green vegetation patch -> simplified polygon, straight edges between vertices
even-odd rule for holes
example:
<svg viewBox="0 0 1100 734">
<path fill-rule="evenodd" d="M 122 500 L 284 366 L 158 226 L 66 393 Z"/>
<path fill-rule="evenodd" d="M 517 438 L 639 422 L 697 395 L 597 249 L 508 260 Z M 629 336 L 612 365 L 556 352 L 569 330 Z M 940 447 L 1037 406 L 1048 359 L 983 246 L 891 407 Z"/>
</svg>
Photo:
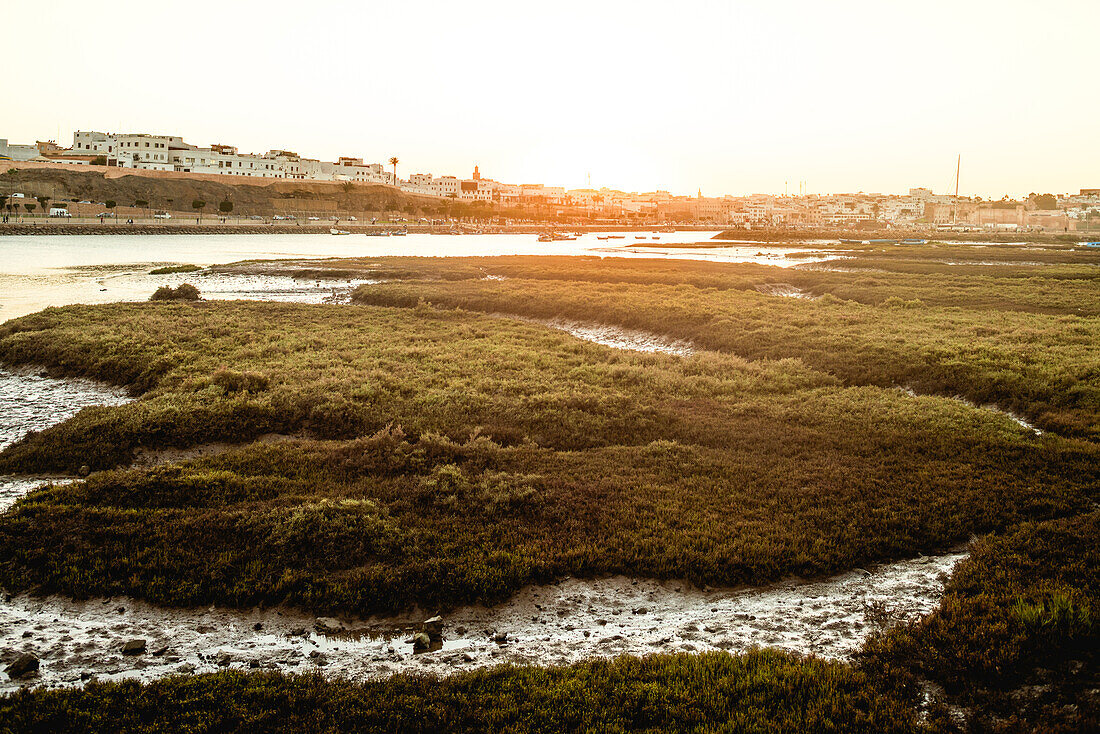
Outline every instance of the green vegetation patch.
<svg viewBox="0 0 1100 734">
<path fill-rule="evenodd" d="M 8 360 L 44 364 L 71 374 L 118 377 L 146 393 L 129 405 L 84 410 L 72 419 L 9 447 L 0 457 L 3 470 L 39 471 L 126 463 L 136 448 L 247 440 L 269 432 L 308 434 L 333 440 L 259 444 L 181 466 L 100 473 L 79 484 L 33 493 L 0 518 L 0 582 L 12 589 L 40 588 L 77 595 L 126 593 L 163 603 L 289 604 L 362 613 L 503 599 L 524 585 L 574 574 L 626 573 L 715 584 L 763 583 L 793 574 L 812 576 L 942 548 L 1015 522 L 1080 512 L 1095 494 L 1100 468 L 1095 445 L 1050 436 L 1038 437 L 1004 417 L 957 402 L 871 387 L 846 388 L 794 361 L 748 363 L 730 355 L 704 352 L 688 358 L 635 354 L 593 345 L 544 327 L 458 311 L 240 303 L 69 306 L 11 322 L 0 329 L 0 351 Z"/>
<path fill-rule="evenodd" d="M 1100 328 L 1100 267 L 1077 264 L 1090 278 L 1043 277 L 1039 268 L 1030 278 L 994 277 L 988 266 L 982 276 L 797 271 L 769 267 L 631 260 L 575 262 L 576 258 L 528 258 L 494 264 L 487 257 L 470 263 L 441 263 L 442 273 L 434 273 L 431 263 L 395 263 L 399 269 L 422 268 L 420 278 L 360 286 L 353 296 L 358 303 L 410 307 L 424 301 L 441 306 L 550 319 L 561 317 L 641 329 L 690 341 L 702 348 L 735 354 L 750 360 L 796 359 L 847 384 L 908 387 L 922 393 L 964 397 L 980 405 L 994 404 L 1025 417 L 1042 429 L 1094 440 L 1100 436 Z M 768 293 L 776 282 L 801 289 L 814 299 L 785 298 Z M 504 280 L 485 279 L 486 274 L 506 276 Z M 379 266 L 363 263 L 377 273 Z"/>
<path fill-rule="evenodd" d="M 202 269 L 200 266 L 192 264 L 178 264 L 180 265 L 163 266 L 149 271 L 149 275 L 160 275 L 195 272 Z"/>
<path fill-rule="evenodd" d="M 0 700 L 0 719 L 14 732 L 87 732 L 210 731 L 254 734 L 311 731 L 402 732 L 701 731 L 756 732 L 919 732 L 913 712 L 846 666 L 796 658 L 767 651 L 736 657 L 723 653 L 668 655 L 589 662 L 566 667 L 501 667 L 443 678 L 403 676 L 361 684 L 326 681 L 318 677 L 228 672 L 190 677 L 173 677 L 149 683 L 90 683 L 81 689 L 24 690 Z"/>
</svg>

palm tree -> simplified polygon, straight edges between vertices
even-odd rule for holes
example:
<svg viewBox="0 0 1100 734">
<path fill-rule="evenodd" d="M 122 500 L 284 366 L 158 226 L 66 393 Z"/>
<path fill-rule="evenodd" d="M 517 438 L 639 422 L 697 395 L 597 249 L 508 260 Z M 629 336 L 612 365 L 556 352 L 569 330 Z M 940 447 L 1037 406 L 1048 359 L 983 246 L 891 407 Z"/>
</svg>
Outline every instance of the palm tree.
<svg viewBox="0 0 1100 734">
<path fill-rule="evenodd" d="M 396 169 L 399 162 L 399 157 L 394 156 L 389 159 L 389 163 L 393 166 L 393 185 L 397 187 L 398 183 Z"/>
</svg>

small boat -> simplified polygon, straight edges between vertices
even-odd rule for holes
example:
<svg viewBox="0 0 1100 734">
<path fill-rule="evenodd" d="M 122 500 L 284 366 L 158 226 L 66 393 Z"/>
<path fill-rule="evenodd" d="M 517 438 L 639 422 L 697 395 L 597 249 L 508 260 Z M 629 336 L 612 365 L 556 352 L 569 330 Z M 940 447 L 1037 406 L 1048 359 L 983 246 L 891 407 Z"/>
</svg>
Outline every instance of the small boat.
<svg viewBox="0 0 1100 734">
<path fill-rule="evenodd" d="M 605 241 L 609 239 L 609 236 L 597 236 L 597 239 L 603 241 Z"/>
<path fill-rule="evenodd" d="M 845 244 L 863 244 L 864 240 L 850 239 L 840 239 L 840 243 Z"/>
<path fill-rule="evenodd" d="M 623 235 L 608 235 L 608 239 L 623 239 L 626 237 Z"/>
<path fill-rule="evenodd" d="M 920 239 L 901 239 L 901 244 L 913 245 L 918 244 L 926 244 L 928 240 Z"/>
<path fill-rule="evenodd" d="M 537 240 L 539 242 L 550 242 L 554 241 L 554 237 L 550 234 L 539 234 Z"/>
<path fill-rule="evenodd" d="M 330 228 L 330 235 L 349 235 L 351 232 L 334 228 Z"/>
</svg>

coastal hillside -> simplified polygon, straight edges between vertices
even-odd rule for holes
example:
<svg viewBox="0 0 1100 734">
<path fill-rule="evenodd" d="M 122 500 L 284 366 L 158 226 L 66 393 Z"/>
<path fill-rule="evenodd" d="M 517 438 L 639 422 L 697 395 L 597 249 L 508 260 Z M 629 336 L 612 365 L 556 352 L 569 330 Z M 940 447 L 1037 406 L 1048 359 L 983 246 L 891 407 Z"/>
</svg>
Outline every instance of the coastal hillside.
<svg viewBox="0 0 1100 734">
<path fill-rule="evenodd" d="M 32 203 L 37 196 L 49 197 L 53 205 L 65 202 L 116 202 L 119 207 L 137 206 L 145 209 L 193 213 L 192 202 L 198 200 L 206 202 L 205 213 L 217 215 L 219 203 L 226 200 L 233 202 L 235 215 L 256 215 L 269 217 L 275 214 L 298 212 L 342 214 L 372 212 L 401 212 L 430 214 L 460 205 L 431 197 L 411 195 L 388 185 L 359 183 L 280 180 L 259 183 L 260 179 L 250 179 L 248 183 L 228 183 L 228 177 L 166 177 L 135 174 L 112 178 L 101 172 L 74 170 L 70 168 L 11 168 L 0 175 L 0 196 L 21 193 Z M 138 202 L 147 202 L 144 208 Z"/>
</svg>

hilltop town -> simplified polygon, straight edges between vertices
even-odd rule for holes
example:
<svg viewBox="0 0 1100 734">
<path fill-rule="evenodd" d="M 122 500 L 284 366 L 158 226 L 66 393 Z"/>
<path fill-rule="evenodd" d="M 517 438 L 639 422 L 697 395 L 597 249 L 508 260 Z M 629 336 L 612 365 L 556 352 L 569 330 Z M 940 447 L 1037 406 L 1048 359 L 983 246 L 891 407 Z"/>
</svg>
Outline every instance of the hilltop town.
<svg viewBox="0 0 1100 734">
<path fill-rule="evenodd" d="M 621 223 L 643 221 L 712 225 L 748 229 L 837 229 L 924 228 L 997 231 L 1082 232 L 1100 229 L 1100 189 L 1082 189 L 1076 194 L 1033 194 L 1022 200 L 995 200 L 936 193 L 927 188 L 910 188 L 906 194 L 848 193 L 802 195 L 684 196 L 661 190 L 650 192 L 627 192 L 606 188 L 567 189 L 559 186 L 505 183 L 483 176 L 476 165 L 468 178 L 419 172 L 400 178 L 396 156 L 385 163 L 366 163 L 362 157 L 343 156 L 332 162 L 304 157 L 290 150 L 272 150 L 262 154 L 241 153 L 236 146 L 217 144 L 202 148 L 173 135 L 76 131 L 69 149 L 49 140 L 21 146 L 0 138 L 0 160 L 18 170 L 60 167 L 159 178 L 184 178 L 237 183 L 316 182 L 375 185 L 394 188 L 416 200 L 421 211 L 463 215 L 505 212 L 531 219 L 578 219 Z M 339 209 L 331 205 L 317 206 L 299 201 L 283 207 L 284 214 L 335 214 Z M 463 209 L 423 206 L 424 201 L 478 205 Z M 389 201 L 390 208 L 406 209 L 405 205 Z"/>
</svg>

